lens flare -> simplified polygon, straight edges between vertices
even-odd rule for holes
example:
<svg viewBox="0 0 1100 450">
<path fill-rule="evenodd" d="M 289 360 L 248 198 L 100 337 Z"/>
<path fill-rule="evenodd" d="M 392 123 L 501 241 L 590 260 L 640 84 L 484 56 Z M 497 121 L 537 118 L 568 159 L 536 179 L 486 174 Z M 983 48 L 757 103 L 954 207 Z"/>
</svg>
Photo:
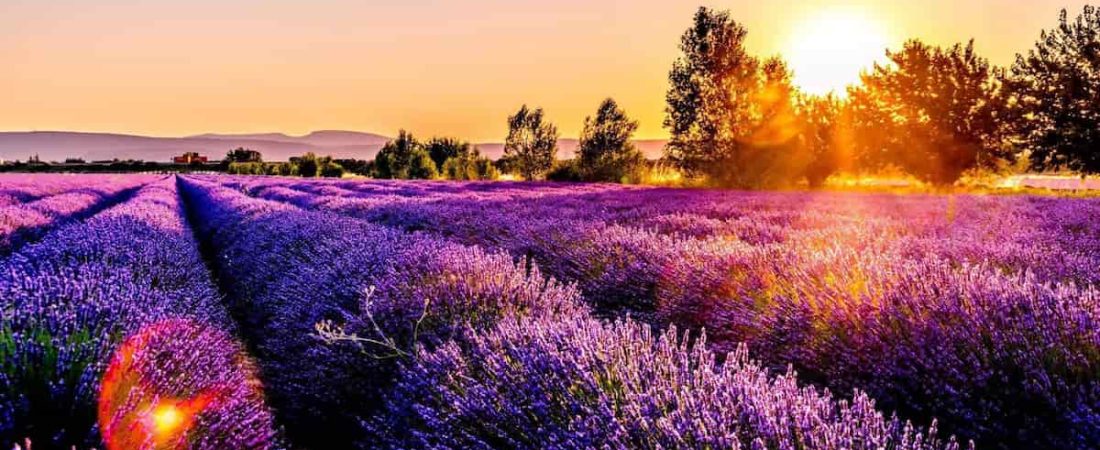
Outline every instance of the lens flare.
<svg viewBox="0 0 1100 450">
<path fill-rule="evenodd" d="M 222 410 L 235 408 L 234 402 L 258 394 L 254 388 L 258 383 L 225 376 L 234 373 L 233 357 L 217 356 L 221 352 L 201 351 L 213 348 L 234 348 L 232 338 L 210 327 L 185 321 L 173 320 L 152 325 L 131 336 L 119 348 L 106 371 L 99 391 L 98 420 L 107 450 L 155 450 L 188 448 L 193 429 L 208 428 Z M 199 423 L 206 423 L 205 427 L 195 427 Z"/>
<path fill-rule="evenodd" d="M 169 435 L 177 431 L 184 420 L 183 416 L 177 407 L 171 404 L 165 404 L 157 407 L 153 412 L 153 416 L 156 434 L 161 435 Z"/>
</svg>

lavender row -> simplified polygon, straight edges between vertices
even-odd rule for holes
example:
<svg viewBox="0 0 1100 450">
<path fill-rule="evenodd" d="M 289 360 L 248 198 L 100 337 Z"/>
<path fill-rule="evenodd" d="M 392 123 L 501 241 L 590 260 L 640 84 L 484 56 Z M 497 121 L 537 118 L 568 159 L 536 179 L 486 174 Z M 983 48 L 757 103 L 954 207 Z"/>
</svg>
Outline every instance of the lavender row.
<svg viewBox="0 0 1100 450">
<path fill-rule="evenodd" d="M 21 174 L 9 173 L 0 175 L 0 207 L 10 206 L 28 203 L 45 197 L 83 188 L 93 188 L 117 184 L 129 183 L 142 180 L 148 182 L 154 180 L 153 176 L 118 175 L 38 174 Z"/>
<path fill-rule="evenodd" d="M 370 446 L 361 422 L 379 411 L 382 395 L 392 383 L 400 360 L 418 348 L 429 348 L 449 340 L 464 326 L 489 327 L 508 315 L 569 315 L 579 310 L 576 290 L 527 273 L 506 255 L 460 246 L 424 236 L 414 236 L 355 220 L 306 211 L 272 202 L 253 199 L 234 191 L 196 181 L 182 181 L 182 189 L 212 255 L 232 305 L 259 359 L 268 393 L 293 442 L 311 448 L 348 448 L 354 443 Z"/>
<path fill-rule="evenodd" d="M 480 222 L 490 221 L 498 225 L 488 232 L 497 235 L 527 231 L 530 235 L 515 236 L 516 246 L 542 235 L 582 228 L 617 225 L 676 238 L 738 240 L 754 245 L 830 245 L 838 236 L 827 236 L 829 241 L 803 242 L 821 237 L 819 232 L 845 227 L 856 232 L 841 236 L 841 243 L 876 235 L 881 243 L 909 254 L 932 254 L 952 261 L 994 264 L 1007 271 L 1036 273 L 1042 280 L 1097 285 L 1100 281 L 1100 272 L 1091 269 L 1100 265 L 1100 223 L 1088 219 L 1100 214 L 1100 200 L 1029 197 L 942 196 L 910 196 L 821 193 L 743 193 L 612 187 L 608 185 L 569 185 L 575 192 L 561 186 L 531 185 L 525 192 L 520 183 L 494 187 L 486 183 L 427 183 L 390 189 L 375 186 L 381 182 L 297 182 L 269 179 L 234 181 L 253 195 L 292 203 L 306 208 L 330 210 L 408 228 L 438 230 L 461 237 L 487 229 Z M 540 229 L 509 230 L 516 221 L 551 219 Z M 347 195 L 355 184 L 364 195 Z M 481 243 L 480 236 L 470 239 L 470 243 Z"/>
<path fill-rule="evenodd" d="M 826 392 L 800 386 L 794 373 L 775 376 L 749 359 L 744 346 L 717 363 L 717 354 L 706 349 L 704 338 L 692 343 L 673 329 L 655 336 L 648 327 L 628 320 L 606 324 L 581 314 L 562 319 L 540 317 L 508 318 L 489 331 L 468 330 L 463 342 L 451 342 L 432 352 L 422 352 L 404 368 L 399 384 L 385 396 L 389 413 L 371 423 L 388 448 L 526 449 L 531 448 L 580 449 L 741 448 L 764 449 L 960 449 L 954 440 L 938 442 L 934 425 L 927 435 L 895 419 L 885 419 L 875 408 L 874 402 L 857 390 L 850 401 L 839 401 Z"/>
<path fill-rule="evenodd" d="M 772 196 L 763 212 L 778 209 L 772 203 L 826 204 L 849 215 L 850 220 L 830 219 L 838 214 L 804 215 L 778 230 L 781 239 L 756 241 L 723 237 L 691 238 L 591 219 L 570 219 L 568 208 L 558 215 L 555 204 L 447 200 L 373 204 L 295 191 L 294 203 L 412 230 L 425 230 L 466 243 L 507 249 L 514 255 L 532 256 L 545 272 L 560 279 L 578 282 L 586 297 L 599 308 L 710 331 L 714 347 L 725 352 L 746 341 L 776 369 L 793 363 L 804 377 L 844 393 L 855 387 L 866 389 L 884 406 L 925 422 L 939 417 L 946 430 L 1008 448 L 1035 446 L 1086 448 L 1100 438 L 1100 380 L 1087 374 L 1100 364 L 1100 318 L 1095 287 L 1095 226 L 1087 217 L 1096 204 L 1071 200 L 1004 198 L 956 200 L 949 218 L 938 209 L 952 200 L 933 197 L 895 201 L 883 196 L 809 200 L 787 194 L 741 194 L 751 206 L 758 195 Z M 251 185 L 249 192 L 276 199 L 293 193 Z M 618 208 L 589 202 L 590 218 Z M 996 216 L 977 207 L 995 207 L 1006 215 L 1000 228 Z M 646 203 L 671 204 L 669 200 L 657 195 Z M 712 204 L 699 210 L 718 213 L 723 209 Z M 751 219 L 752 211 L 741 211 L 738 220 Z M 778 225 L 765 222 L 759 234 Z M 1067 249 L 1074 244 L 1084 250 L 1078 254 Z"/>
<path fill-rule="evenodd" d="M 0 255 L 6 254 L 41 237 L 50 230 L 60 225 L 82 219 L 123 200 L 131 193 L 154 178 L 142 176 L 122 178 L 96 178 L 89 180 L 81 178 L 43 176 L 44 185 L 63 190 L 29 202 L 0 207 Z M 52 182 L 51 178 L 65 180 L 61 182 Z"/>
<path fill-rule="evenodd" d="M 790 448 L 817 443 L 818 448 L 845 448 L 846 443 L 882 443 L 899 448 L 934 448 L 928 438 L 882 418 L 864 398 L 851 406 L 795 384 L 792 377 L 771 379 L 757 366 L 740 361 L 720 367 L 695 363 L 715 358 L 702 348 L 646 347 L 655 340 L 636 324 L 608 331 L 578 306 L 577 292 L 543 280 L 534 267 L 530 275 L 507 256 L 453 244 L 423 235 L 409 235 L 358 221 L 249 198 L 239 192 L 200 181 L 184 181 L 184 191 L 214 249 L 231 296 L 252 327 L 270 393 L 300 445 L 342 448 L 354 443 L 363 448 L 577 448 L 630 446 L 623 437 L 598 432 L 591 427 L 634 428 L 642 421 L 657 423 L 678 420 L 675 427 L 646 431 L 653 435 L 649 444 L 674 443 L 676 434 L 704 436 L 714 427 L 715 439 L 695 442 L 697 449 L 709 443 L 768 443 Z M 629 357 L 659 360 L 655 367 L 707 380 L 712 390 L 691 394 L 691 404 L 668 403 L 653 409 L 644 391 L 658 398 L 683 395 L 678 385 L 637 386 L 644 392 L 617 401 L 623 410 L 606 411 L 610 397 L 597 398 L 605 410 L 575 409 L 568 405 L 549 405 L 539 396 L 516 398 L 535 383 L 553 383 L 540 392 L 547 398 L 586 402 L 601 389 L 614 396 L 619 383 L 638 381 Z M 602 346 L 618 346 L 620 360 L 606 361 L 619 379 L 585 386 L 596 391 L 584 392 L 572 388 L 575 376 L 602 377 L 593 360 L 562 360 L 556 366 L 493 351 L 517 351 L 532 357 L 544 354 L 546 342 L 518 339 L 519 334 L 551 327 L 560 339 L 573 329 L 555 326 L 573 324 L 603 338 Z M 471 366 L 507 361 L 531 365 L 516 374 L 490 370 L 471 372 L 447 359 L 484 345 L 479 333 L 497 336 L 509 345 L 490 349 L 465 361 Z M 580 339 L 546 355 L 585 354 L 588 343 Z M 469 398 L 458 380 L 501 389 Z M 622 342 L 608 333 L 625 332 Z M 493 430 L 478 425 L 500 424 Z M 443 418 L 456 421 L 441 427 Z"/>
<path fill-rule="evenodd" d="M 0 442 L 6 445 L 29 438 L 36 448 L 208 448 L 265 449 L 278 447 L 273 421 L 256 380 L 255 370 L 233 335 L 236 329 L 214 287 L 184 218 L 173 179 L 166 179 L 142 188 L 128 201 L 108 209 L 84 221 L 59 228 L 42 241 L 26 247 L 0 263 L 0 318 Z"/>
</svg>

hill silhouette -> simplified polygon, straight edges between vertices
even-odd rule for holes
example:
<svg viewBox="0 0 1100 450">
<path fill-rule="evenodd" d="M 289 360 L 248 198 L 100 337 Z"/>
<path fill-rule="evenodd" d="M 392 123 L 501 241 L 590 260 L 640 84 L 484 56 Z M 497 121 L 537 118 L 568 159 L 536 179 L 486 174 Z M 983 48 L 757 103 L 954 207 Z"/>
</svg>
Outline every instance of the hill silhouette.
<svg viewBox="0 0 1100 450">
<path fill-rule="evenodd" d="M 268 161 L 283 161 L 306 152 L 328 155 L 338 158 L 372 159 L 391 137 L 373 133 L 338 130 L 320 130 L 296 137 L 282 133 L 231 134 L 212 133 L 181 137 L 158 137 L 110 133 L 55 131 L 0 132 L 0 160 L 25 160 L 36 155 L 43 161 L 62 161 L 68 158 L 81 158 L 87 161 L 121 159 L 168 162 L 174 156 L 187 152 L 196 152 L 217 160 L 232 148 L 243 147 L 259 151 Z M 660 156 L 665 140 L 637 140 L 636 144 L 646 157 L 654 159 Z M 503 144 L 498 142 L 476 144 L 483 154 L 495 160 L 503 154 Z M 577 139 L 560 139 L 558 158 L 571 158 L 577 147 Z"/>
</svg>

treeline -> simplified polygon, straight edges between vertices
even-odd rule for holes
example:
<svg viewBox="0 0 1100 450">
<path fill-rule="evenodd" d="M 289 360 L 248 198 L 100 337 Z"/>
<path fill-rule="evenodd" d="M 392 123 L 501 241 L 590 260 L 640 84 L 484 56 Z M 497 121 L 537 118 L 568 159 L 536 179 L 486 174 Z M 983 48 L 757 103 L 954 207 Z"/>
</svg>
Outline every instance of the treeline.
<svg viewBox="0 0 1100 450">
<path fill-rule="evenodd" d="M 63 162 L 29 161 L 12 161 L 0 163 L 0 173 L 14 172 L 19 173 L 177 173 L 210 172 L 225 171 L 219 164 L 195 163 L 186 164 L 180 163 L 168 163 L 139 160 L 118 160 L 87 162 L 73 157 Z"/>
<path fill-rule="evenodd" d="M 228 152 L 223 162 L 226 167 L 226 172 L 230 174 L 249 175 L 268 175 L 314 177 L 342 177 L 347 171 L 341 161 L 328 156 L 319 156 L 309 151 L 300 157 L 292 157 L 286 162 L 264 162 L 260 152 L 254 150 L 238 148 Z M 355 164 L 353 160 L 348 160 L 349 165 Z"/>
<path fill-rule="evenodd" d="M 360 175 L 383 179 L 496 180 L 503 174 L 510 174 L 527 180 L 548 179 L 567 181 L 639 182 L 643 171 L 649 167 L 642 154 L 630 141 L 638 125 L 611 99 L 606 99 L 601 104 L 595 116 L 586 118 L 579 142 L 577 159 L 562 161 L 556 159 L 559 134 L 555 125 L 546 120 L 542 108 L 532 109 L 525 105 L 508 119 L 509 133 L 505 141 L 504 156 L 495 162 L 483 155 L 476 146 L 456 138 L 436 137 L 422 143 L 406 130 L 400 130 L 397 137 L 382 148 L 373 161 L 339 160 L 309 154 L 286 163 L 264 163 L 260 154 L 252 150 L 236 149 L 228 153 L 229 173 L 296 176 L 342 176 L 345 171 Z M 315 161 L 307 171 L 302 165 L 304 161 Z M 328 169 L 312 170 L 315 165 Z"/>
<path fill-rule="evenodd" d="M 672 132 L 666 158 L 688 175 L 705 178 L 715 185 L 745 188 L 772 187 L 803 182 L 815 187 L 836 171 L 874 171 L 893 166 L 934 185 L 951 185 L 969 170 L 1002 168 L 1022 159 L 1032 171 L 1069 170 L 1081 174 L 1100 173 L 1100 12 L 1090 5 L 1073 21 L 1063 9 L 1057 28 L 1043 32 L 1034 49 L 1019 56 L 1009 68 L 995 67 L 975 51 L 973 41 L 942 48 L 911 39 L 899 50 L 886 50 L 888 63 L 876 65 L 861 76 L 861 83 L 847 89 L 847 98 L 800 93 L 791 83 L 791 73 L 780 58 L 760 59 L 747 53 L 744 44 L 747 31 L 726 12 L 701 7 L 681 41 L 681 55 L 670 72 L 665 125 Z"/>
<path fill-rule="evenodd" d="M 341 177 L 346 173 L 383 179 L 439 179 L 462 180 L 494 180 L 500 177 L 500 173 L 493 161 L 481 155 L 478 149 L 467 142 L 452 138 L 433 138 L 426 142 L 420 142 L 411 133 L 401 130 L 396 138 L 385 145 L 372 161 L 353 159 L 335 159 L 330 156 L 318 156 L 310 152 L 298 157 L 293 157 L 287 162 L 263 162 L 260 152 L 241 148 L 230 151 L 226 157 L 229 174 L 316 177 Z"/>
<path fill-rule="evenodd" d="M 367 175 L 385 179 L 417 179 L 494 180 L 505 174 L 527 180 L 546 179 L 570 181 L 640 182 L 640 173 L 648 167 L 645 159 L 630 141 L 639 123 L 630 119 L 613 99 L 605 99 L 594 117 L 586 118 L 575 160 L 557 160 L 559 133 L 557 127 L 546 119 L 543 109 L 523 106 L 514 114 L 508 117 L 508 134 L 505 140 L 503 156 L 495 162 L 482 155 L 476 147 L 467 142 L 452 138 L 436 138 L 422 143 L 402 129 L 396 139 L 386 144 L 376 157 Z"/>
<path fill-rule="evenodd" d="M 1072 20 L 1064 9 L 1056 27 L 1042 32 L 1034 48 L 1019 56 L 1010 67 L 997 67 L 976 52 L 973 41 L 942 47 L 911 39 L 897 50 L 886 50 L 887 63 L 876 64 L 844 95 L 817 96 L 799 91 L 785 62 L 778 57 L 763 59 L 748 53 L 744 45 L 747 30 L 726 12 L 701 7 L 681 39 L 681 53 L 670 71 L 665 123 L 671 135 L 663 162 L 685 175 L 712 185 L 741 188 L 766 188 L 805 184 L 815 188 L 836 172 L 875 172 L 896 168 L 933 185 L 951 185 L 969 171 L 1024 166 L 1035 171 L 1072 171 L 1083 175 L 1100 173 L 1100 11 L 1090 6 Z M 558 127 L 546 120 L 543 109 L 524 106 L 509 118 L 503 158 L 496 163 L 497 170 L 525 179 L 630 182 L 644 181 L 651 166 L 630 142 L 638 124 L 609 98 L 585 121 L 576 158 L 566 161 L 557 160 Z M 401 169 L 378 172 L 385 178 L 432 178 L 427 166 L 414 157 L 393 159 Z M 394 143 L 399 155 L 409 154 L 401 137 Z"/>
<path fill-rule="evenodd" d="M 481 155 L 479 150 L 468 142 L 452 138 L 433 138 L 426 142 L 420 142 L 409 132 L 400 130 L 396 139 L 387 143 L 380 151 L 374 161 L 371 175 L 376 178 L 389 179 L 433 179 L 442 178 L 454 180 L 493 180 L 499 178 L 500 172 L 491 160 Z"/>
<path fill-rule="evenodd" d="M 523 107 L 509 117 L 503 157 L 493 162 L 469 143 L 451 138 L 435 138 L 423 143 L 404 130 L 383 148 L 373 161 L 340 160 L 308 154 L 284 164 L 245 160 L 230 162 L 230 173 L 312 176 L 340 176 L 347 172 L 384 179 L 425 179 L 492 180 L 504 174 L 527 180 L 545 179 L 570 181 L 647 182 L 658 169 L 669 168 L 708 185 L 739 188 L 770 188 L 797 185 L 819 186 L 837 172 L 875 172 L 898 169 L 933 185 L 951 185 L 970 170 L 999 170 L 1018 165 L 1037 171 L 1071 171 L 1083 175 L 1100 173 L 1100 11 L 1089 5 L 1072 21 L 1064 9 L 1056 27 L 1042 32 L 1034 48 L 1018 56 L 1010 67 L 997 67 L 976 52 L 973 41 L 942 47 L 911 39 L 898 50 L 886 50 L 887 63 L 878 63 L 862 74 L 860 84 L 848 87 L 845 96 L 807 94 L 793 85 L 791 71 L 780 57 L 762 59 L 747 52 L 744 43 L 748 31 L 727 12 L 701 7 L 680 40 L 681 54 L 670 71 L 664 124 L 671 136 L 660 163 L 648 162 L 631 142 L 638 125 L 613 99 L 604 99 L 593 116 L 586 117 L 574 159 L 557 160 L 559 131 L 540 108 Z"/>
</svg>

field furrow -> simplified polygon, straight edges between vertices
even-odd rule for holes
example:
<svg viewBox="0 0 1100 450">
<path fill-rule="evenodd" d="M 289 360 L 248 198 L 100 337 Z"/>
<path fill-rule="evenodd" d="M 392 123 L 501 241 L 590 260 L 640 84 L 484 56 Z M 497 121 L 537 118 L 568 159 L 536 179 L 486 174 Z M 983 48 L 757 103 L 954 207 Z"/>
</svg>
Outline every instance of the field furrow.
<svg viewBox="0 0 1100 450">
<path fill-rule="evenodd" d="M 382 393 L 391 382 L 399 354 L 413 351 L 413 345 L 435 345 L 457 333 L 462 325 L 489 326 L 507 314 L 562 313 L 576 309 L 575 291 L 527 274 L 508 257 L 425 237 L 410 237 L 401 232 L 355 220 L 306 211 L 268 201 L 252 199 L 234 191 L 195 181 L 182 181 L 182 189 L 202 237 L 213 251 L 215 266 L 232 306 L 260 360 L 266 388 L 293 440 L 312 448 L 342 448 L 364 435 L 358 422 L 378 410 Z M 361 332 L 375 340 L 393 339 L 393 345 L 361 345 L 354 342 L 327 343 L 319 337 L 316 325 L 328 320 L 348 333 Z M 385 336 L 373 335 L 376 322 Z"/>
</svg>

